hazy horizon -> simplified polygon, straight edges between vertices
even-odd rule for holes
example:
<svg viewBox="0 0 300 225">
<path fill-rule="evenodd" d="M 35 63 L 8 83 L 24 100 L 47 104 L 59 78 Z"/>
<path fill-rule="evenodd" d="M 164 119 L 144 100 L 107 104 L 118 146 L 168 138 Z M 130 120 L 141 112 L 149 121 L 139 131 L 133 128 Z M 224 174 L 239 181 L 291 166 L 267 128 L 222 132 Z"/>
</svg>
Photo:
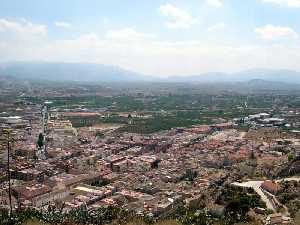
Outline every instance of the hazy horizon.
<svg viewBox="0 0 300 225">
<path fill-rule="evenodd" d="M 118 1 L 95 1 L 70 0 L 60 1 L 56 0 L 34 1 L 1 0 L 0 5 L 0 61 L 32 61 L 97 63 L 117 66 L 132 71 L 148 75 L 169 76 L 184 74 L 198 74 L 210 72 L 224 72 L 228 73 L 241 71 L 253 68 L 287 69 L 300 71 L 300 42 L 299 38 L 300 26 L 300 0 L 247 0 L 243 1 L 223 0 L 199 0 L 181 1 L 177 0 L 133 1 L 122 3 Z"/>
<path fill-rule="evenodd" d="M 95 1 L 72 0 L 61 1 L 55 0 L 33 1 L 2 0 L 0 4 L 0 62 L 11 61 L 31 61 L 93 63 L 117 66 L 124 69 L 147 75 L 170 76 L 202 74 L 209 72 L 217 72 L 232 73 L 255 68 L 284 69 L 300 71 L 300 42 L 299 38 L 300 28 L 300 0 L 247 0 L 243 1 L 225 0 L 191 0 L 187 1 L 171 0 L 140 1 L 134 0 L 124 3 L 116 1 Z"/>
</svg>

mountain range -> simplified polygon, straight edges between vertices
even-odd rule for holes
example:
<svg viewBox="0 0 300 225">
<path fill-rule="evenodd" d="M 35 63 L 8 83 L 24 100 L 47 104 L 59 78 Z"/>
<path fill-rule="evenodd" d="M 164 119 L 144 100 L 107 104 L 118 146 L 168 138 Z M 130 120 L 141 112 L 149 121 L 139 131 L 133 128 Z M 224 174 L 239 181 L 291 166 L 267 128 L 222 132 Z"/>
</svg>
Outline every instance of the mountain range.
<svg viewBox="0 0 300 225">
<path fill-rule="evenodd" d="M 211 72 L 198 75 L 187 76 L 181 77 L 176 76 L 171 78 L 171 80 L 178 81 L 202 82 L 244 82 L 252 80 L 256 81 L 261 80 L 277 82 L 291 83 L 295 84 L 296 83 L 300 84 L 300 72 L 289 70 L 279 70 L 267 69 L 261 68 L 263 69 L 252 69 L 234 73 Z"/>
<path fill-rule="evenodd" d="M 141 81 L 164 82 L 197 82 L 201 83 L 214 82 L 227 82 L 231 83 L 240 82 L 246 82 L 251 81 L 252 85 L 265 85 L 264 81 L 273 82 L 273 84 L 280 82 L 300 85 L 300 72 L 289 70 L 256 69 L 247 70 L 235 73 L 223 73 L 219 72 L 199 74 L 200 75 L 171 76 L 167 78 L 158 78 L 154 76 L 149 76 L 126 70 L 116 66 L 111 66 L 99 64 L 83 63 L 65 63 L 31 62 L 11 62 L 9 63 L 0 63 L 0 76 L 5 76 L 25 80 L 38 80 L 61 81 L 97 82 L 126 82 Z"/>
<path fill-rule="evenodd" d="M 54 63 L 32 62 L 15 62 L 13 63 L 4 63 L 0 64 L 0 75 L 16 78 L 24 80 L 38 80 L 61 81 L 67 81 L 90 82 L 111 82 L 138 81 L 148 79 L 140 74 L 122 69 L 118 67 L 114 66 L 109 66 L 100 64 L 80 63 Z"/>
</svg>

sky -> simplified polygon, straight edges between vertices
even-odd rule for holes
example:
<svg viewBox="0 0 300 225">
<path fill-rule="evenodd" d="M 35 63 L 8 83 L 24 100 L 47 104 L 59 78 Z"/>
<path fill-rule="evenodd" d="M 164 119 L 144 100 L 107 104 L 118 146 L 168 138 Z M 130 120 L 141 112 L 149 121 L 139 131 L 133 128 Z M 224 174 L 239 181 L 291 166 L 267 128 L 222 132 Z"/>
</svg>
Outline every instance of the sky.
<svg viewBox="0 0 300 225">
<path fill-rule="evenodd" d="M 235 72 L 255 68 L 287 69 L 300 71 L 300 0 L 128 0 L 0 0 L 0 62 L 17 61 L 84 62 L 118 66 L 127 70 L 154 76 L 195 75 L 210 72 Z"/>
</svg>

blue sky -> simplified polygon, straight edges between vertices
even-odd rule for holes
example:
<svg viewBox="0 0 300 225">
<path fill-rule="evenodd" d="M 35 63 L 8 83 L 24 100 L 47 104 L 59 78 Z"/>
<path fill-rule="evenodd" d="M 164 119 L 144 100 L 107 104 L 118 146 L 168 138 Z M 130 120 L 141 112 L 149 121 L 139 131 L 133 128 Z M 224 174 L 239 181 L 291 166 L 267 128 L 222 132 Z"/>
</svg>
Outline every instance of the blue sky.
<svg viewBox="0 0 300 225">
<path fill-rule="evenodd" d="M 0 0 L 0 61 L 51 61 L 74 62 L 88 62 L 115 65 L 130 70 L 147 74 L 162 76 L 197 74 L 214 71 L 231 72 L 260 67 L 279 69 L 287 69 L 300 70 L 300 0 L 171 0 L 167 1 L 159 0 L 71 0 Z"/>
</svg>

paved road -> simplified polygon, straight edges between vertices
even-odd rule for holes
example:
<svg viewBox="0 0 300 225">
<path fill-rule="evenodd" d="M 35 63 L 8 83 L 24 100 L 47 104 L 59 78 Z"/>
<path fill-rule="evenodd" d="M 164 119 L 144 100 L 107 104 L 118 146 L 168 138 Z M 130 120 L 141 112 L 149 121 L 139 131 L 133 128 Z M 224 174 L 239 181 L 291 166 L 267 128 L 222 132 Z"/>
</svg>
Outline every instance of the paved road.
<svg viewBox="0 0 300 225">
<path fill-rule="evenodd" d="M 242 187 L 249 187 L 253 188 L 256 192 L 266 204 L 267 208 L 272 210 L 275 211 L 277 211 L 276 210 L 273 204 L 264 193 L 260 188 L 263 182 L 264 181 L 250 181 L 241 183 L 235 182 L 231 184 Z"/>
<path fill-rule="evenodd" d="M 263 181 L 250 181 L 241 183 L 235 182 L 231 184 L 242 187 L 252 187 L 266 204 L 267 208 L 276 211 L 276 210 L 273 203 L 272 203 L 266 195 L 261 189 L 261 184 L 262 186 Z M 276 180 L 276 182 L 289 181 L 296 181 L 300 182 L 300 177 L 291 177 L 287 178 Z M 274 195 L 274 200 L 277 201 L 276 197 Z M 286 209 L 286 213 L 288 213 L 287 208 L 284 206 Z"/>
<path fill-rule="evenodd" d="M 276 181 L 276 182 L 289 181 L 296 181 L 300 182 L 300 177 L 288 177 L 290 178 L 285 178 L 277 180 Z"/>
</svg>

